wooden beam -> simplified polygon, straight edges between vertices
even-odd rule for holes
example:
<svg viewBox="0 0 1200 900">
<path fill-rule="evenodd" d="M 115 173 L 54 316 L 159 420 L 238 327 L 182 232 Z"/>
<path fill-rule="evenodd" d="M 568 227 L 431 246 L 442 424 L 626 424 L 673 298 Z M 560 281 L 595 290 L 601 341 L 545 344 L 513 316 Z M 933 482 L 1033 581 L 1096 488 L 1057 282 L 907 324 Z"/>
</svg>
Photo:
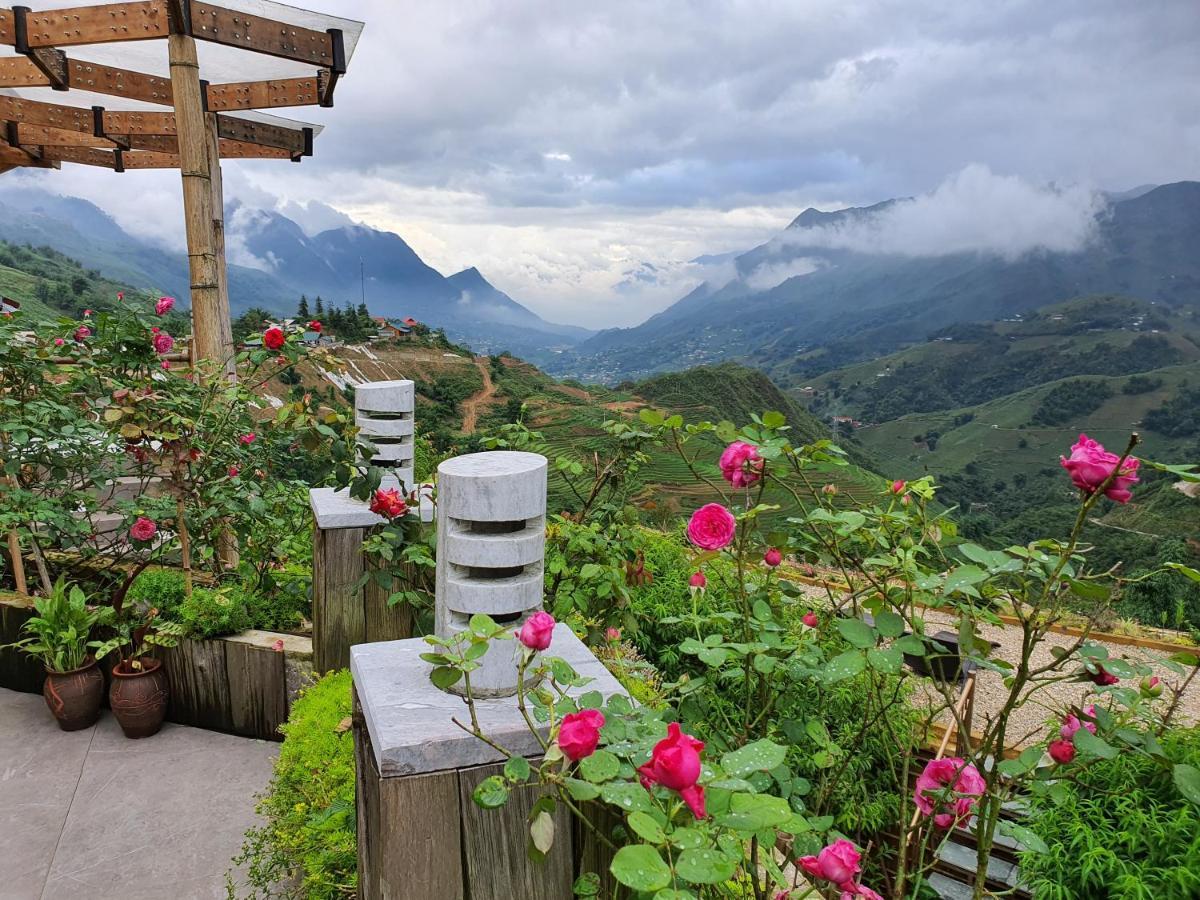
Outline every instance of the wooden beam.
<svg viewBox="0 0 1200 900">
<path fill-rule="evenodd" d="M 110 150 L 114 149 L 114 141 L 105 138 L 79 132 L 37 125 L 17 123 L 18 142 L 23 145 L 92 147 Z"/>
<path fill-rule="evenodd" d="M 218 249 L 214 227 L 215 222 L 213 168 L 208 149 L 208 125 L 205 120 L 195 40 L 187 35 L 175 33 L 168 36 L 168 47 L 175 116 L 179 133 L 180 169 L 182 178 L 186 233 L 188 249 L 195 358 L 216 364 L 228 374 L 233 374 L 234 352 L 227 290 L 222 292 L 221 266 L 217 258 Z"/>
<path fill-rule="evenodd" d="M 83 164 L 116 170 L 118 157 L 114 151 L 108 151 L 90 147 L 50 146 L 44 146 L 42 150 L 43 159 Z"/>
<path fill-rule="evenodd" d="M 37 67 L 30 58 L 22 56 L 0 58 L 0 88 L 25 87 L 46 87 L 51 86 L 51 81 L 43 71 Z"/>
<path fill-rule="evenodd" d="M 0 45 L 15 46 L 15 24 L 13 12 L 10 8 L 0 8 Z"/>
<path fill-rule="evenodd" d="M 304 131 L 227 116 L 217 116 L 217 127 L 219 137 L 247 143 L 251 143 L 288 150 L 295 156 L 305 153 L 306 145 Z"/>
<path fill-rule="evenodd" d="M 176 169 L 180 167 L 180 159 L 177 154 L 152 151 L 131 151 L 122 154 L 124 168 L 128 170 L 141 169 Z"/>
<path fill-rule="evenodd" d="M 220 158 L 269 159 L 292 159 L 292 153 L 286 149 L 270 147 L 228 139 L 219 139 Z"/>
<path fill-rule="evenodd" d="M 94 63 L 68 59 L 68 80 L 72 88 L 152 103 L 167 105 L 171 104 L 171 92 L 169 79 L 128 70 Z"/>
<path fill-rule="evenodd" d="M 35 157 L 20 147 L 15 147 L 0 141 L 0 165 L 11 167 L 50 167 L 51 163 L 47 159 Z"/>
<path fill-rule="evenodd" d="M 165 0 L 142 0 L 142 2 L 111 3 L 99 5 L 42 11 L 31 11 L 27 16 L 28 42 L 29 48 L 68 46 L 151 39 L 168 36 L 169 28 Z"/>
<path fill-rule="evenodd" d="M 331 67 L 334 61 L 333 40 L 327 32 L 316 31 L 194 0 L 190 3 L 192 32 L 195 38 L 324 67 Z"/>
<path fill-rule="evenodd" d="M 320 74 L 310 77 L 207 85 L 207 110 L 214 112 L 314 105 L 318 104 L 320 99 Z"/>
<path fill-rule="evenodd" d="M 20 98 L 0 95 L 0 118 L 15 122 L 46 126 L 85 133 L 94 133 L 94 115 L 91 109 L 27 100 Z"/>
</svg>

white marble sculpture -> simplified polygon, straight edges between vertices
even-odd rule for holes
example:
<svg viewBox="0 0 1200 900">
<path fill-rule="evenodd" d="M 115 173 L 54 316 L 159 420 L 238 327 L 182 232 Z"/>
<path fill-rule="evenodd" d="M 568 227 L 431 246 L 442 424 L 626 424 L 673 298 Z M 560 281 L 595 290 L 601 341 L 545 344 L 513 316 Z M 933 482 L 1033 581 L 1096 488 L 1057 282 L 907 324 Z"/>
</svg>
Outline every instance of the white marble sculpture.
<svg viewBox="0 0 1200 900">
<path fill-rule="evenodd" d="M 355 412 L 361 438 L 376 446 L 376 453 L 371 459 L 372 463 L 386 470 L 382 482 L 382 488 L 394 488 L 402 484 L 404 493 L 412 492 L 416 487 L 414 481 L 414 382 L 406 379 L 400 380 L 363 383 L 355 387 Z"/>
</svg>

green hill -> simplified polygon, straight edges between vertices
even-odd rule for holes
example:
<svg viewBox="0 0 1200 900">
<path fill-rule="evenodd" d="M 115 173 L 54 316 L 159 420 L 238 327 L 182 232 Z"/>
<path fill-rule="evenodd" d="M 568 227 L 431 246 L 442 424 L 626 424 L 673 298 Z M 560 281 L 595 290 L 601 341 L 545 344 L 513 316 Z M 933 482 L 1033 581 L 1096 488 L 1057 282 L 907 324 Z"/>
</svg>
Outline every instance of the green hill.
<svg viewBox="0 0 1200 900">
<path fill-rule="evenodd" d="M 104 277 L 95 269 L 86 269 L 77 262 L 52 248 L 13 244 L 0 241 L 0 294 L 19 302 L 23 313 L 31 322 L 52 318 L 60 314 L 76 317 L 85 309 L 103 309 L 112 304 L 118 291 L 131 290 L 128 286 Z"/>
</svg>

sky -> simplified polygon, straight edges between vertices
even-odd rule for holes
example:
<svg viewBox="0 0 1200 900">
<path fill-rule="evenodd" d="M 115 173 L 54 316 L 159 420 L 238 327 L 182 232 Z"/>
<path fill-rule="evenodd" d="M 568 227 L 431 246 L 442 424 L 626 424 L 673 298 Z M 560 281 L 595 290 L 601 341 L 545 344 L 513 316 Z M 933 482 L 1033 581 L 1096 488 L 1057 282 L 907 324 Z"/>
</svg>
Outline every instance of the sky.
<svg viewBox="0 0 1200 900">
<path fill-rule="evenodd" d="M 1100 208 L 1096 191 L 1200 178 L 1200 8 L 1195 0 L 1054 2 L 886 0 L 605 0 L 308 0 L 306 6 L 367 22 L 332 109 L 297 109 L 298 117 L 325 124 L 313 157 L 298 165 L 266 160 L 224 163 L 226 196 L 248 206 L 280 209 L 312 231 L 355 221 L 398 232 L 428 263 L 446 274 L 474 265 L 495 285 L 549 320 L 599 327 L 634 324 L 672 303 L 712 271 L 695 257 L 748 249 L 773 237 L 806 207 L 829 209 L 915 196 L 871 230 L 825 235 L 827 244 L 917 254 L 964 248 L 1013 256 L 1038 246 L 1071 247 L 1087 239 Z M 90 198 L 133 232 L 182 247 L 179 176 L 168 172 L 117 175 L 66 165 L 61 172 L 24 174 L 59 192 Z M 790 273 L 763 272 L 762 284 Z"/>
</svg>

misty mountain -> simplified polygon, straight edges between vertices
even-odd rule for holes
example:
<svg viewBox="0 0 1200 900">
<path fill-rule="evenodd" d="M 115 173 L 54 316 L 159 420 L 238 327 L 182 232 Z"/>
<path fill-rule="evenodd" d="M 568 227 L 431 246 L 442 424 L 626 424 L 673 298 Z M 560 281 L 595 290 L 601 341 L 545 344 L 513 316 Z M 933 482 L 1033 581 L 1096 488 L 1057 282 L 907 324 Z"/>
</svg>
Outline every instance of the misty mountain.
<svg viewBox="0 0 1200 900">
<path fill-rule="evenodd" d="M 1085 294 L 1119 294 L 1176 306 L 1200 307 L 1200 183 L 1184 182 L 1109 196 L 1097 218 L 1094 235 L 1080 249 L 1061 253 L 1038 248 L 1013 255 L 974 251 L 916 255 L 865 250 L 847 236 L 866 234 L 903 200 L 830 212 L 806 209 L 776 238 L 735 258 L 735 276 L 725 284 L 704 283 L 664 311 L 635 328 L 606 330 L 561 357 L 554 371 L 609 381 L 732 358 L 760 366 L 783 382 L 885 354 L 954 323 L 997 319 Z"/>
<path fill-rule="evenodd" d="M 232 314 L 237 315 L 251 307 L 261 307 L 282 315 L 292 314 L 301 295 L 322 296 L 327 303 L 356 305 L 365 297 L 372 314 L 393 317 L 412 316 L 485 353 L 506 349 L 538 361 L 593 335 L 585 329 L 549 323 L 491 285 L 473 267 L 448 279 L 427 264 L 396 234 L 359 225 L 331 229 L 309 236 L 297 221 L 277 212 L 252 209 L 232 203 L 226 211 L 229 257 L 254 262 L 254 266 L 230 264 L 228 270 Z M 129 234 L 101 209 L 87 201 L 26 187 L 6 188 L 0 194 L 0 240 L 54 248 L 107 277 L 147 290 L 171 294 L 186 301 L 189 283 L 186 256 Z"/>
</svg>

